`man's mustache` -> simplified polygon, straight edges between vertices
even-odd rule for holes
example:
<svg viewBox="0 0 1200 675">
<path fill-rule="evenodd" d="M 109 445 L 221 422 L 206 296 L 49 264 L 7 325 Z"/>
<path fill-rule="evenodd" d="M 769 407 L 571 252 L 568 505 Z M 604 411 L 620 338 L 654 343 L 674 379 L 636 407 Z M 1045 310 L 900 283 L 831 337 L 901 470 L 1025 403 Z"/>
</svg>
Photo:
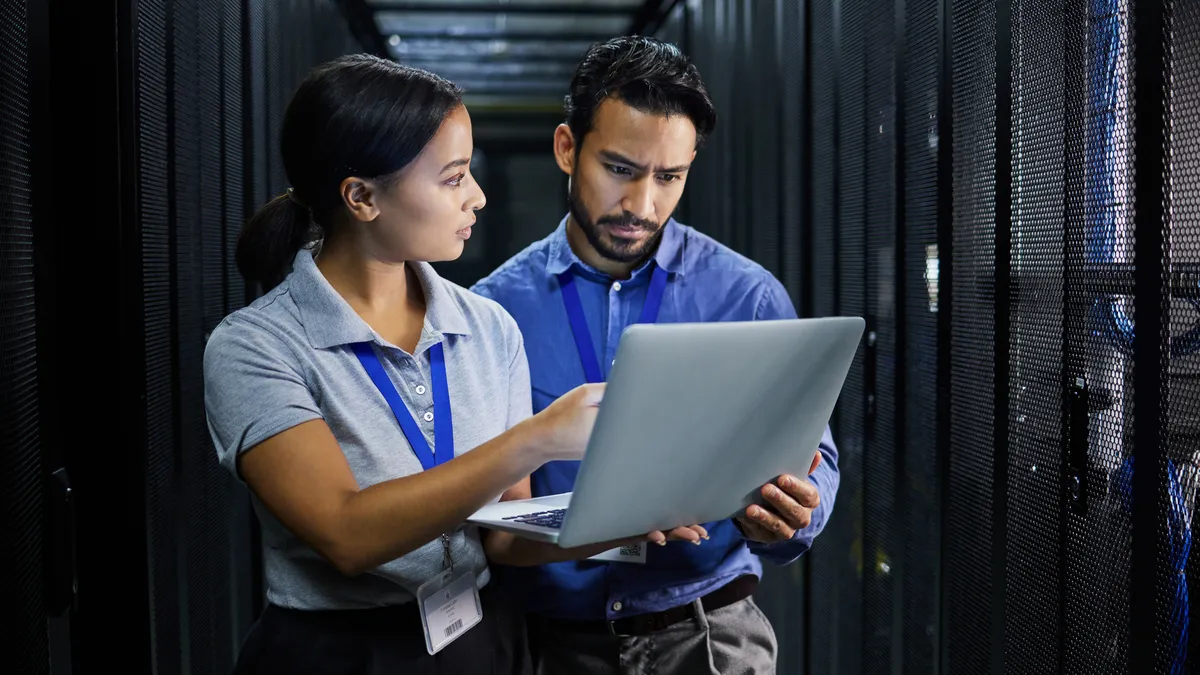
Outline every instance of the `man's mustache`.
<svg viewBox="0 0 1200 675">
<path fill-rule="evenodd" d="M 627 215 L 625 216 L 604 216 L 597 220 L 597 224 L 604 225 L 609 225 L 621 227 L 633 227 L 644 230 L 651 231 L 658 229 L 658 224 L 653 222 L 638 218 L 634 216 Z"/>
</svg>

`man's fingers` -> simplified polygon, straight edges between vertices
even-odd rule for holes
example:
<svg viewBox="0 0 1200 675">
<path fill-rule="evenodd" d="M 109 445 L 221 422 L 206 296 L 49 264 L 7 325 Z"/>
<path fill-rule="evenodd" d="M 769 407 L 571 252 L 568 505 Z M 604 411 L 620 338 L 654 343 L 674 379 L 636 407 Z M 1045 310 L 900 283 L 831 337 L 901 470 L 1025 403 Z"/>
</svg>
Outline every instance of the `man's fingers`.
<svg viewBox="0 0 1200 675">
<path fill-rule="evenodd" d="M 676 527 L 668 535 L 670 539 L 685 541 L 695 544 L 700 544 L 702 540 L 701 535 L 693 529 L 689 527 Z"/>
<path fill-rule="evenodd" d="M 764 530 L 770 533 L 773 538 L 781 539 L 788 539 L 792 537 L 795 531 L 781 517 L 771 513 L 766 509 L 756 505 L 751 505 L 747 510 L 747 515 L 752 522 L 756 524 Z"/>
<path fill-rule="evenodd" d="M 813 473 L 822 461 L 822 454 L 819 452 L 817 452 L 811 465 L 809 472 L 809 475 Z"/>
<path fill-rule="evenodd" d="M 819 504 L 819 493 L 815 485 L 807 479 L 801 479 L 788 475 L 780 476 L 778 481 L 779 487 L 797 503 L 809 509 L 815 509 Z"/>
<path fill-rule="evenodd" d="M 757 523 L 747 515 L 739 515 L 736 519 L 740 526 L 745 536 L 749 539 L 760 542 L 770 542 L 777 538 L 774 534 Z"/>
<path fill-rule="evenodd" d="M 770 515 L 778 518 L 791 529 L 801 529 L 807 526 L 810 520 L 810 511 L 803 506 L 791 496 L 772 486 L 768 485 L 764 488 L 763 493 L 767 500 L 769 506 L 775 513 Z"/>
<path fill-rule="evenodd" d="M 666 544 L 668 538 L 667 535 L 660 531 L 657 530 L 646 534 L 646 540 L 652 543 L 662 546 Z"/>
</svg>

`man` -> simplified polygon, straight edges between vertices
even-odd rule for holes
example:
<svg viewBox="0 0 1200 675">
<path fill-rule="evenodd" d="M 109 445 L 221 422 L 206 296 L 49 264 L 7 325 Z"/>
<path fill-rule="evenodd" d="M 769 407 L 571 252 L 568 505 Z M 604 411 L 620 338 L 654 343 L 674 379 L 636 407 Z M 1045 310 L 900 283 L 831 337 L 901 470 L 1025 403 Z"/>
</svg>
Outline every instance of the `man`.
<svg viewBox="0 0 1200 675">
<path fill-rule="evenodd" d="M 715 112 L 697 71 L 675 47 L 644 37 L 623 37 L 593 47 L 576 70 L 566 102 L 567 122 L 555 129 L 554 150 L 557 163 L 569 177 L 569 212 L 552 234 L 513 257 L 472 289 L 499 302 L 514 316 L 523 332 L 531 373 L 535 413 L 585 380 L 602 382 L 612 364 L 621 332 L 632 323 L 794 319 L 795 309 L 781 284 L 762 267 L 672 218 L 697 149 L 715 125 Z M 707 540 L 644 546 L 644 556 L 611 551 L 607 558 L 500 571 L 505 580 L 524 597 L 537 647 L 538 670 L 544 673 L 774 673 L 777 645 L 772 627 L 750 597 L 762 572 L 761 557 L 777 564 L 790 564 L 809 548 L 829 517 L 838 484 L 837 451 L 827 428 L 816 462 L 807 477 L 785 476 L 762 490 L 771 512 L 753 505 L 735 519 L 701 525 Z M 556 462 L 542 468 L 506 499 L 572 491 L 579 463 Z"/>
</svg>

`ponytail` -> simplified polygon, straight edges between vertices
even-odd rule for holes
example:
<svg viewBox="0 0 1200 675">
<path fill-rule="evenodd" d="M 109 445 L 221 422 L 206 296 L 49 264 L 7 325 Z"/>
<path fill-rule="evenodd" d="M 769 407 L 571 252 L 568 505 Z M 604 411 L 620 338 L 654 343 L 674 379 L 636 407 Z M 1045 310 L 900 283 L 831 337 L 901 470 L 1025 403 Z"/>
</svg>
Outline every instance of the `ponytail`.
<svg viewBox="0 0 1200 675">
<path fill-rule="evenodd" d="M 311 212 L 308 208 L 292 197 L 290 193 L 284 193 L 264 205 L 246 224 L 238 240 L 235 258 L 238 269 L 249 283 L 260 283 L 263 294 L 280 283 L 286 276 L 297 253 L 313 239 L 312 232 Z"/>
</svg>

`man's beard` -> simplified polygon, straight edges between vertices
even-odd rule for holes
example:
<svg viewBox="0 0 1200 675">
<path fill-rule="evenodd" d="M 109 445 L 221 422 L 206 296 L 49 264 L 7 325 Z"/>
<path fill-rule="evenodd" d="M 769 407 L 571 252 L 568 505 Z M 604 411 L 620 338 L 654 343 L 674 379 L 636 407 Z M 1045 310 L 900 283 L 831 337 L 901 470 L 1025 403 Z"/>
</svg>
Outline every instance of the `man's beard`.
<svg viewBox="0 0 1200 675">
<path fill-rule="evenodd" d="M 649 256 L 656 248 L 662 236 L 662 224 L 638 218 L 627 212 L 620 215 L 605 215 L 594 221 L 580 199 L 575 181 L 571 181 L 568 199 L 569 212 L 575 222 L 583 232 L 589 243 L 603 258 L 620 263 L 637 263 Z M 643 241 L 633 240 L 612 236 L 601 229 L 603 225 L 630 226 L 654 234 Z"/>
</svg>

